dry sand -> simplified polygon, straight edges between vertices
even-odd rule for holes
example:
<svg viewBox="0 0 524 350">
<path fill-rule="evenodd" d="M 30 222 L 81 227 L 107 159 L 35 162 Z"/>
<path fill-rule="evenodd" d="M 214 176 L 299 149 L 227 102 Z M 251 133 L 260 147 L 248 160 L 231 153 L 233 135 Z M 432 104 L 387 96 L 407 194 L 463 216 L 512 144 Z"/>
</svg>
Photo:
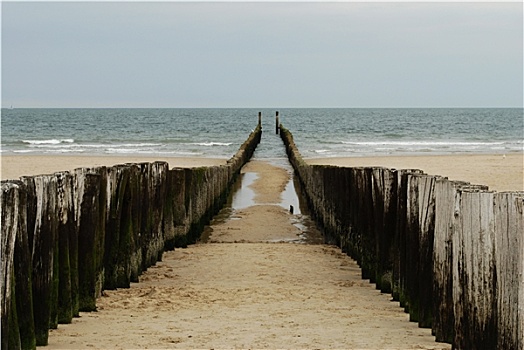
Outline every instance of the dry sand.
<svg viewBox="0 0 524 350">
<path fill-rule="evenodd" d="M 98 301 L 98 312 L 84 313 L 70 325 L 60 325 L 58 329 L 51 331 L 48 349 L 75 349 L 98 348 L 125 349 L 181 348 L 185 349 L 206 348 L 266 348 L 413 349 L 451 349 L 449 345 L 434 342 L 430 330 L 418 328 L 391 297 L 376 290 L 374 285 L 360 278 L 360 270 L 354 261 L 333 246 L 267 242 L 295 237 L 300 232 L 292 223 L 293 216 L 278 205 L 279 195 L 289 176 L 284 170 L 260 161 L 252 161 L 243 170 L 257 173 L 258 177 L 251 186 L 256 194 L 256 205 L 234 213 L 232 219 L 212 225 L 210 241 L 215 243 L 203 243 L 165 253 L 163 260 L 140 276 L 140 282 L 127 289 L 108 291 Z"/>
<path fill-rule="evenodd" d="M 488 185 L 491 190 L 500 191 L 524 191 L 524 156 L 521 152 L 517 154 L 500 155 L 453 155 L 431 156 L 398 156 L 374 157 L 329 158 L 307 159 L 307 164 L 321 164 L 353 167 L 364 166 L 379 166 L 400 169 L 420 169 L 428 174 L 445 176 L 452 180 L 468 181 L 473 184 Z"/>
<path fill-rule="evenodd" d="M 169 162 L 169 168 L 176 167 L 192 167 L 221 165 L 226 164 L 227 159 L 209 158 L 167 157 L 127 156 L 92 156 L 88 155 L 84 156 L 73 156 L 61 155 L 57 156 L 41 155 L 36 156 L 32 155 L 12 156 L 14 155 L 1 155 L 1 179 L 16 179 L 22 176 L 49 174 L 60 171 L 71 171 L 77 168 L 83 167 L 112 166 L 118 164 L 161 161 Z"/>
<path fill-rule="evenodd" d="M 524 191 L 524 154 L 507 154 L 504 159 L 502 155 L 455 155 L 433 156 L 397 156 L 375 157 L 327 158 L 309 159 L 305 160 L 310 164 L 327 164 L 343 166 L 380 166 L 401 169 L 413 168 L 424 170 L 427 174 L 445 176 L 453 180 L 469 181 L 474 184 L 488 185 L 492 190 L 501 191 Z M 57 171 L 72 170 L 79 167 L 109 166 L 133 162 L 149 162 L 159 160 L 168 162 L 170 167 L 185 167 L 208 166 L 226 164 L 226 159 L 207 158 L 165 157 L 158 158 L 139 156 L 122 157 L 108 156 L 49 156 L 45 155 L 35 156 L 24 155 L 20 156 L 4 155 L 1 158 L 1 179 L 16 179 L 21 176 L 53 173 Z"/>
<path fill-rule="evenodd" d="M 95 313 L 85 313 L 71 325 L 60 325 L 58 330 L 51 332 L 49 349 L 81 349 L 92 348 L 129 349 L 180 348 L 184 349 L 253 348 L 274 349 L 278 348 L 397 349 L 450 349 L 449 345 L 435 343 L 429 329 L 419 329 L 415 323 L 408 322 L 408 317 L 396 302 L 391 302 L 390 297 L 375 290 L 373 285 L 361 279 L 358 265 L 334 247 L 321 245 L 303 245 L 287 243 L 220 243 L 193 246 L 166 254 L 164 261 L 149 269 L 141 278 L 139 283 L 126 290 L 109 291 L 98 301 L 99 311 Z"/>
</svg>

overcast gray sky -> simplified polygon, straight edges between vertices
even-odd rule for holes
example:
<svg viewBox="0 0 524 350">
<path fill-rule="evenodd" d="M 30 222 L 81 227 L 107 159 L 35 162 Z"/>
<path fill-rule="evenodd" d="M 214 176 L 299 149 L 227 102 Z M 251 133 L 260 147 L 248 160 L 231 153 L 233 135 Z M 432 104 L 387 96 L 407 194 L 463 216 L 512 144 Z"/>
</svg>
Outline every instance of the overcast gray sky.
<svg viewBox="0 0 524 350">
<path fill-rule="evenodd" d="M 119 2 L 2 2 L 2 106 L 29 107 L 523 107 L 523 6 L 521 2 L 505 3 L 361 3 L 285 3 Z"/>
</svg>

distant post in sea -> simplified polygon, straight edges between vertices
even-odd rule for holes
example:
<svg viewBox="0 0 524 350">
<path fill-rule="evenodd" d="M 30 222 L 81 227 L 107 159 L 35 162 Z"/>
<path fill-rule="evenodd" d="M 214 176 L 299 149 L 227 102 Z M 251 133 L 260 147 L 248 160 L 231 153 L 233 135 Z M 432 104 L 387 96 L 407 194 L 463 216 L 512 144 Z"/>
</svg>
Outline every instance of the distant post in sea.
<svg viewBox="0 0 524 350">
<path fill-rule="evenodd" d="M 276 134 L 279 134 L 279 113 L 280 112 L 276 111 Z"/>
<path fill-rule="evenodd" d="M 261 125 L 262 114 L 259 110 L 258 115 L 258 125 Z"/>
</svg>

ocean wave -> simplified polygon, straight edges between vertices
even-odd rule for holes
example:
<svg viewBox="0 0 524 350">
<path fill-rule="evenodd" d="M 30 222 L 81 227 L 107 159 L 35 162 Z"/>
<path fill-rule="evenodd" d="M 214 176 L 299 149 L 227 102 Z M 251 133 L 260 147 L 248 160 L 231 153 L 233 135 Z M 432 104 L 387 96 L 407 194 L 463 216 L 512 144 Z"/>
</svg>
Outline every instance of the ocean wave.
<svg viewBox="0 0 524 350">
<path fill-rule="evenodd" d="M 329 145 L 325 144 L 320 145 L 315 142 L 296 143 L 299 149 L 305 149 L 302 154 L 304 157 L 330 157 L 390 155 L 427 154 L 445 154 L 461 152 L 464 153 L 502 153 L 523 152 L 523 142 L 519 140 L 501 140 L 479 141 L 463 140 L 441 141 L 430 141 L 412 140 L 389 140 L 367 141 L 360 140 L 354 141 L 340 141 L 336 144 Z"/>
<path fill-rule="evenodd" d="M 79 153 L 83 153 L 86 151 L 82 150 L 62 149 L 47 149 L 42 151 L 38 151 L 33 149 L 25 149 L 21 150 L 13 150 L 8 152 L 10 152 L 18 154 L 32 153 L 37 154 L 54 154 L 71 153 L 75 153 L 73 154 Z"/>
<path fill-rule="evenodd" d="M 198 142 L 194 143 L 189 143 L 190 145 L 207 146 L 228 146 L 232 145 L 232 143 L 216 142 Z"/>
<path fill-rule="evenodd" d="M 100 149 L 130 147 L 155 147 L 164 146 L 160 143 L 137 143 L 115 144 L 103 144 L 105 143 L 97 144 L 87 144 L 76 143 L 72 144 L 33 144 L 29 147 L 38 148 L 45 148 L 54 149 L 52 148 L 61 149 L 84 149 L 82 148 L 91 149 Z"/>
<path fill-rule="evenodd" d="M 237 150 L 253 128 L 258 110 L 250 109 L 65 109 L 61 110 L 41 109 L 15 109 L 2 123 L 2 154 L 84 154 L 133 153 L 163 155 L 200 155 L 222 157 L 229 157 Z M 427 153 L 499 153 L 522 152 L 524 143 L 522 136 L 522 108 L 510 109 L 291 109 L 282 110 L 282 117 L 288 129 L 292 132 L 297 146 L 304 156 L 319 157 Z M 279 140 L 264 134 L 257 156 L 264 157 L 283 153 Z M 274 128 L 273 119 L 263 118 L 264 127 Z M 269 115 L 275 112 L 264 108 L 263 115 Z M 85 120 L 97 120 L 88 124 Z M 39 133 L 34 132 L 36 125 Z"/>
<path fill-rule="evenodd" d="M 22 140 L 23 143 L 26 143 L 32 145 L 53 145 L 67 143 L 74 143 L 75 139 L 48 139 L 46 140 Z"/>
<path fill-rule="evenodd" d="M 105 153 L 109 153 L 126 154 L 138 154 L 143 153 L 144 150 L 139 148 L 107 148 L 106 150 L 105 148 Z"/>
<path fill-rule="evenodd" d="M 170 154 L 184 156 L 201 156 L 205 154 L 203 152 L 199 152 L 181 151 L 172 151 L 170 152 L 162 152 L 162 154 Z"/>
<path fill-rule="evenodd" d="M 104 150 L 104 153 L 109 154 L 134 154 L 149 155 L 182 156 L 201 156 L 205 154 L 203 152 L 199 152 L 178 150 L 161 150 L 155 149 L 133 148 L 108 148 Z"/>
<path fill-rule="evenodd" d="M 115 144 L 107 145 L 105 146 L 118 147 L 153 147 L 162 146 L 162 144 L 160 143 L 126 143 L 124 144 Z M 95 146 L 97 145 L 92 145 Z"/>
<path fill-rule="evenodd" d="M 342 144 L 350 145 L 363 146 L 427 146 L 469 146 L 490 146 L 503 145 L 509 143 L 504 141 L 486 142 L 479 142 L 457 141 L 418 141 L 414 140 L 412 141 L 341 141 Z"/>
<path fill-rule="evenodd" d="M 78 153 L 82 153 L 86 152 L 84 150 L 66 149 L 48 149 L 43 152 L 45 153 L 57 154 L 68 153 L 76 154 Z"/>
</svg>

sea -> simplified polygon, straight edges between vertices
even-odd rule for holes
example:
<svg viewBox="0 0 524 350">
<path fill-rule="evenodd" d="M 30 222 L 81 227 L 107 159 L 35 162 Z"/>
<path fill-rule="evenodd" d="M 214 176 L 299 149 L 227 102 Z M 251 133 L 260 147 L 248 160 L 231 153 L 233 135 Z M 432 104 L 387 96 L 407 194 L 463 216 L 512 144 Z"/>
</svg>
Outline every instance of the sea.
<svg viewBox="0 0 524 350">
<path fill-rule="evenodd" d="M 1 155 L 136 155 L 153 156 L 229 158 L 235 153 L 258 123 L 258 112 L 262 114 L 263 137 L 255 155 L 261 158 L 285 158 L 282 144 L 276 132 L 276 112 L 281 123 L 290 130 L 303 157 L 308 158 L 409 155 L 478 154 L 484 153 L 509 154 L 524 151 L 524 116 L 522 108 L 292 108 L 275 109 L 263 108 L 152 108 L 142 109 L 110 108 L 106 109 L 62 108 L 58 109 L 22 108 L 8 109 L 1 109 Z"/>
</svg>

